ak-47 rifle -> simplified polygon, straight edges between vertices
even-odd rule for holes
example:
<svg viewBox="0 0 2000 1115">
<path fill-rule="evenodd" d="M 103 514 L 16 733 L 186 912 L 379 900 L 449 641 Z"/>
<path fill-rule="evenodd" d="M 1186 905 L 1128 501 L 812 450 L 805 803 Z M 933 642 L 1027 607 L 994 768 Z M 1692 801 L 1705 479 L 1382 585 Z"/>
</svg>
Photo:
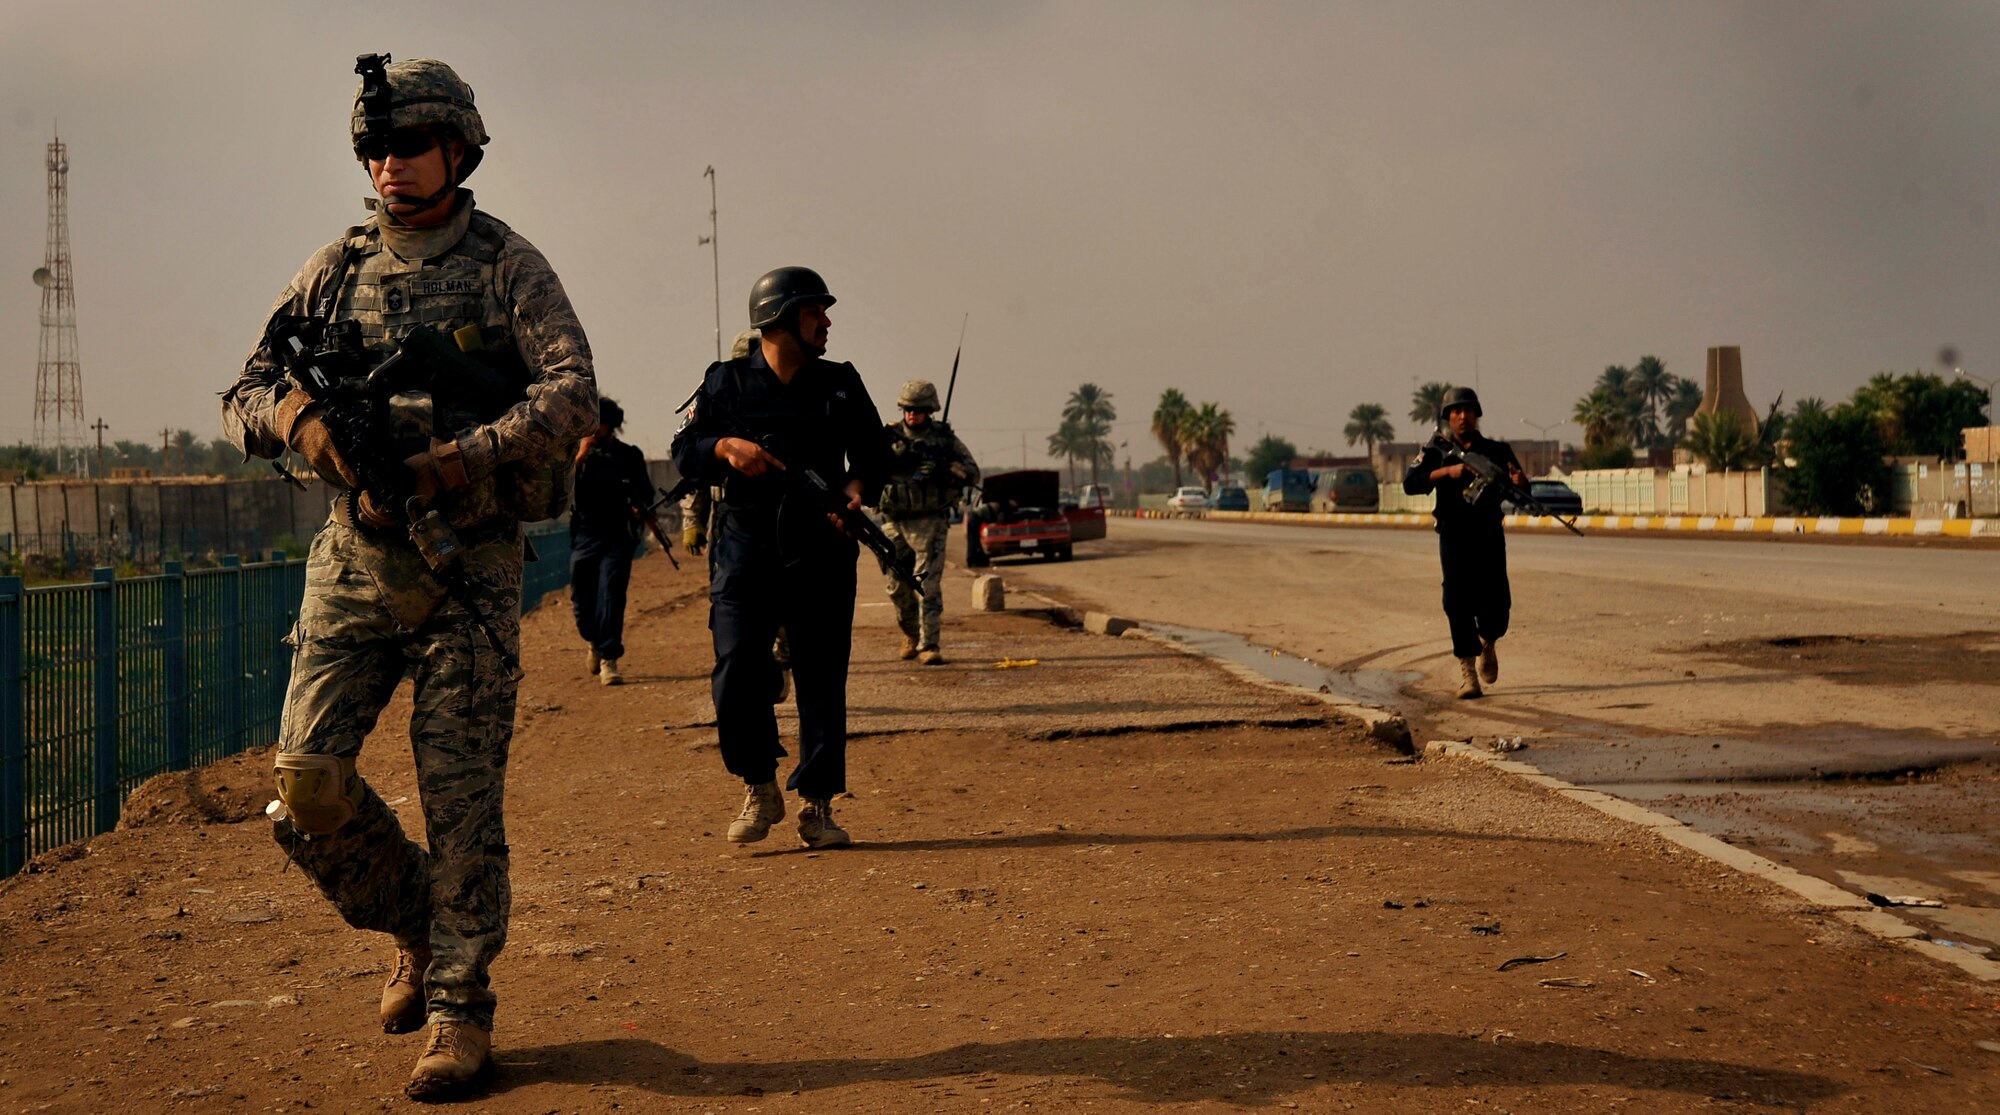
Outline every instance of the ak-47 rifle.
<svg viewBox="0 0 2000 1115">
<path fill-rule="evenodd" d="M 1575 535 L 1583 537 L 1583 533 L 1574 523 L 1574 516 L 1565 519 L 1537 499 L 1529 488 L 1515 483 L 1504 466 L 1481 453 L 1464 448 L 1444 437 L 1444 458 L 1462 464 L 1474 474 L 1475 478 L 1464 490 L 1464 499 L 1469 504 L 1477 504 L 1489 490 L 1498 493 L 1501 498 L 1538 516 L 1550 518 Z"/>
<path fill-rule="evenodd" d="M 364 523 L 363 506 L 397 521 L 450 598 L 466 611 L 515 679 L 522 677 L 520 665 L 472 594 L 459 567 L 466 548 L 443 515 L 415 493 L 414 475 L 392 433 L 389 405 L 392 395 L 413 389 L 431 392 L 433 422 L 451 404 L 487 420 L 504 412 L 520 394 L 503 373 L 461 351 L 476 346 L 476 326 L 466 327 L 453 345 L 440 333 L 422 325 L 411 330 L 393 354 L 370 368 L 355 321 L 324 323 L 312 318 L 281 316 L 271 322 L 268 339 L 293 386 L 320 408 L 322 421 L 336 450 L 355 472 L 361 486 L 346 493 L 350 522 Z"/>
<path fill-rule="evenodd" d="M 800 487 L 812 494 L 828 513 L 838 516 L 846 532 L 875 554 L 883 572 L 893 577 L 921 596 L 922 588 L 914 575 L 914 556 L 902 558 L 895 545 L 872 519 L 862 512 L 849 507 L 844 493 L 831 487 L 813 468 L 797 469 L 804 482 Z"/>
</svg>

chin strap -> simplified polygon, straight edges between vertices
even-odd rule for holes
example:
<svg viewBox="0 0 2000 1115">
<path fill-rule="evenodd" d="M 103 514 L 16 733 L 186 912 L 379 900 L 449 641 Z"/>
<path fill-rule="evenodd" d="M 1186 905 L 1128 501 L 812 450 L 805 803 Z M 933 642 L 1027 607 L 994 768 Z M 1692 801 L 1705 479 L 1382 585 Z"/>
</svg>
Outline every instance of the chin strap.
<svg viewBox="0 0 2000 1115">
<path fill-rule="evenodd" d="M 414 203 L 402 202 L 413 206 L 404 214 L 396 215 L 398 219 L 423 213 L 433 208 L 451 196 L 459 184 L 458 166 L 453 163 L 450 153 L 450 137 L 440 133 L 437 137 L 440 152 L 443 158 L 447 172 L 445 184 L 437 191 Z M 384 198 L 384 208 L 388 208 L 389 202 Z"/>
</svg>

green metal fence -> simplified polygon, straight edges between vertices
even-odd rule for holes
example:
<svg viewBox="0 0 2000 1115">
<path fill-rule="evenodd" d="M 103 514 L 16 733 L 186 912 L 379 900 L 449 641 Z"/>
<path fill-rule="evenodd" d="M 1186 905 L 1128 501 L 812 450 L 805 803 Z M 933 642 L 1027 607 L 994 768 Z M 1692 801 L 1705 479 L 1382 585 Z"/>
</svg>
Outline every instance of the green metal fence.
<svg viewBox="0 0 2000 1115">
<path fill-rule="evenodd" d="M 275 739 L 290 664 L 283 638 L 296 622 L 306 566 L 277 552 L 270 561 L 247 564 L 228 556 L 221 568 L 192 571 L 170 562 L 162 575 L 120 580 L 104 567 L 88 583 L 25 588 L 19 577 L 0 577 L 0 877 L 13 874 L 34 854 L 115 828 L 123 799 L 138 783 L 163 771 L 187 769 Z"/>
<path fill-rule="evenodd" d="M 123 800 L 141 781 L 166 771 L 183 770 L 276 741 L 291 656 L 284 638 L 296 623 L 305 585 L 305 562 L 276 552 L 269 561 L 247 563 L 227 555 L 219 568 L 192 570 L 170 561 L 162 575 L 119 579 L 110 568 L 97 568 L 90 582 L 26 588 L 18 576 L 0 576 L 0 877 L 12 876 L 35 854 L 115 828 Z M 525 566 L 523 610 L 568 584 L 570 544 L 566 525 L 531 527 L 527 536 L 539 559 Z"/>
</svg>

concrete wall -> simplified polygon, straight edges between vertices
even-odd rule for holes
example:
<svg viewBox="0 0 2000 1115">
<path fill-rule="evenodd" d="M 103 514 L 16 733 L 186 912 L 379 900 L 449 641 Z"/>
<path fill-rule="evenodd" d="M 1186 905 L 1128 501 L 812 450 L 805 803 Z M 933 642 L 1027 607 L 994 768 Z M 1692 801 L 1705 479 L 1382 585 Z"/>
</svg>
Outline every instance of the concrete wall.
<svg viewBox="0 0 2000 1115">
<path fill-rule="evenodd" d="M 1586 513 L 1620 515 L 1684 515 L 1702 517 L 1759 517 L 1788 514 L 1780 486 L 1768 469 L 1714 472 L 1682 466 L 1669 470 L 1645 468 L 1580 470 L 1563 479 L 1580 495 Z"/>
</svg>

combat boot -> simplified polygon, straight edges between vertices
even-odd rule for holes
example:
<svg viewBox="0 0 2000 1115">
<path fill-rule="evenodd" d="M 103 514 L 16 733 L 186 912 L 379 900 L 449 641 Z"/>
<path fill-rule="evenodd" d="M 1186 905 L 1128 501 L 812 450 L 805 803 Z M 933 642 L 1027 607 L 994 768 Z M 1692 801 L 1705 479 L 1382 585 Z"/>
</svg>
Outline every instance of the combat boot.
<svg viewBox="0 0 2000 1115">
<path fill-rule="evenodd" d="M 834 822 L 830 800 L 824 799 L 808 799 L 800 811 L 797 824 L 800 838 L 806 847 L 815 849 L 845 847 L 852 844 L 849 834 Z"/>
<path fill-rule="evenodd" d="M 1478 673 L 1479 660 L 1476 656 L 1458 659 L 1462 674 L 1462 682 L 1456 693 L 1457 699 L 1478 699 L 1483 694 Z"/>
<path fill-rule="evenodd" d="M 619 658 L 602 658 L 598 676 L 600 683 L 605 686 L 613 686 L 622 685 L 624 680 L 619 670 Z"/>
<path fill-rule="evenodd" d="M 743 804 L 736 819 L 732 822 L 728 830 L 727 839 L 734 843 L 751 843 L 761 841 L 767 836 L 770 826 L 785 817 L 784 797 L 776 781 L 748 786 Z"/>
<path fill-rule="evenodd" d="M 431 959 L 430 947 L 426 943 L 416 948 L 398 947 L 395 967 L 383 989 L 380 1002 L 380 1019 L 384 1033 L 401 1034 L 415 1031 L 424 1024 L 426 1017 L 426 997 L 425 974 Z"/>
<path fill-rule="evenodd" d="M 598 675 L 602 659 L 594 647 L 587 651 L 587 674 L 591 676 Z"/>
<path fill-rule="evenodd" d="M 910 660 L 916 658 L 919 652 L 918 642 L 915 636 L 906 634 L 903 637 L 899 653 L 899 657 L 903 660 Z"/>
<path fill-rule="evenodd" d="M 919 653 L 918 660 L 921 665 L 928 666 L 945 664 L 945 660 L 939 648 L 933 645 L 922 649 Z"/>
<path fill-rule="evenodd" d="M 1479 675 L 1482 681 L 1490 685 L 1498 680 L 1497 640 L 1482 640 L 1482 652 L 1479 658 Z"/>
<path fill-rule="evenodd" d="M 427 1102 L 459 1098 L 469 1093 L 472 1087 L 491 1067 L 491 1031 L 454 1020 L 440 1020 L 432 1025 L 429 1040 L 404 1091 L 410 1099 Z"/>
</svg>

